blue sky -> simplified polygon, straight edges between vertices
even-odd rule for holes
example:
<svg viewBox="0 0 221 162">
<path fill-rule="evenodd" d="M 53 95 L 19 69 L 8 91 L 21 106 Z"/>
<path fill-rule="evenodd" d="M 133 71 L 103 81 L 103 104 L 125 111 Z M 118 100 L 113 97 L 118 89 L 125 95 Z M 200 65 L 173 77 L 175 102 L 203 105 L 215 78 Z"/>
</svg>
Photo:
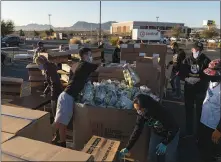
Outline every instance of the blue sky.
<svg viewBox="0 0 221 162">
<path fill-rule="evenodd" d="M 156 16 L 159 16 L 159 21 L 164 22 L 179 22 L 191 27 L 201 27 L 203 20 L 215 20 L 217 25 L 220 25 L 220 1 L 193 1 L 195 2 L 187 1 L 148 1 L 102 1 L 102 22 L 111 21 L 146 21 L 156 21 Z M 1 19 L 10 19 L 14 21 L 16 25 L 25 25 L 31 23 L 48 24 L 48 14 L 52 14 L 51 19 L 52 26 L 59 27 L 71 26 L 78 21 L 96 22 L 95 23 L 99 22 L 99 1 L 32 1 L 1 1 Z"/>
</svg>

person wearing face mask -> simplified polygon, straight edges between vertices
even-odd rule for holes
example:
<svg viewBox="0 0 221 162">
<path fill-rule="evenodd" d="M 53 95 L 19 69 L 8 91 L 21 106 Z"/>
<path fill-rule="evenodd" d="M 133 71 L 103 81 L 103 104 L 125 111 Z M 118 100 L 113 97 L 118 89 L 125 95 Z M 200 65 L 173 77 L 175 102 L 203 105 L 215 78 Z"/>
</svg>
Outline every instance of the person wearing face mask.
<svg viewBox="0 0 221 162">
<path fill-rule="evenodd" d="M 120 51 L 121 46 L 120 48 L 121 44 L 123 44 L 123 42 L 122 41 L 118 41 L 117 46 L 114 51 L 112 59 L 113 64 L 114 63 L 120 63 L 120 53 L 121 49 Z"/>
<path fill-rule="evenodd" d="M 184 81 L 185 79 L 184 92 L 185 107 L 186 113 L 186 133 L 187 137 L 192 136 L 194 131 L 193 128 L 195 122 L 194 119 L 194 109 L 194 104 L 196 104 L 196 120 L 197 128 L 200 123 L 200 119 L 202 107 L 202 104 L 205 97 L 206 91 L 208 87 L 208 82 L 203 71 L 207 68 L 210 62 L 210 59 L 202 52 L 203 48 L 203 44 L 199 42 L 196 42 L 192 47 L 192 55 L 191 55 L 184 60 L 179 73 L 180 76 Z M 196 135 L 198 139 L 198 133 L 196 128 Z"/>
<path fill-rule="evenodd" d="M 207 76 L 210 81 L 208 89 L 202 107 L 202 113 L 200 122 L 199 133 L 199 139 L 198 144 L 201 155 L 203 162 L 210 162 L 215 161 L 215 158 L 218 153 L 220 153 L 221 143 L 221 111 L 220 94 L 221 72 L 221 60 L 219 59 L 218 59 L 211 61 L 208 68 L 204 70 L 204 72 Z"/>
<path fill-rule="evenodd" d="M 45 89 L 43 93 L 43 96 L 46 96 L 50 91 L 51 93 L 51 100 L 52 112 L 53 118 L 55 117 L 56 107 L 58 97 L 62 91 L 62 86 L 61 84 L 59 75 L 57 73 L 57 68 L 55 64 L 51 62 L 48 61 L 46 57 L 42 56 L 38 56 L 35 60 L 36 63 L 39 67 L 39 69 L 44 71 L 45 76 L 47 84 L 47 87 Z"/>
<path fill-rule="evenodd" d="M 179 140 L 179 128 L 176 122 L 171 114 L 157 101 L 156 101 L 151 97 L 147 95 L 141 94 L 135 98 L 135 99 L 133 103 L 134 107 L 137 112 L 137 118 L 136 125 L 131 136 L 130 137 L 129 141 L 125 148 L 120 151 L 120 158 L 124 157 L 125 155 L 129 153 L 130 150 L 134 145 L 138 139 L 141 134 L 144 127 L 144 126 L 148 126 L 151 130 L 151 134 L 150 141 L 149 145 L 148 162 L 157 162 L 158 157 L 163 157 L 165 162 L 177 162 L 176 156 L 176 152 Z"/>
<path fill-rule="evenodd" d="M 60 140 L 58 141 L 56 136 L 55 135 L 51 143 L 59 146 L 66 147 L 66 132 L 67 126 L 69 123 L 71 119 L 73 114 L 74 102 L 77 98 L 79 94 L 83 89 L 88 79 L 90 74 L 95 71 L 98 67 L 98 65 L 94 64 L 92 64 L 93 59 L 91 53 L 91 49 L 89 48 L 80 48 L 79 53 L 81 60 L 76 67 L 76 63 L 71 69 L 70 76 L 68 84 L 64 91 L 61 93 L 58 99 L 57 106 L 56 114 L 53 126 L 56 129 L 53 131 L 59 130 L 59 134 Z"/>
<path fill-rule="evenodd" d="M 40 52 L 46 52 L 46 49 L 44 47 L 44 43 L 40 41 L 37 43 L 37 48 L 34 50 L 33 63 L 35 63 L 35 60 L 38 56 Z"/>
</svg>

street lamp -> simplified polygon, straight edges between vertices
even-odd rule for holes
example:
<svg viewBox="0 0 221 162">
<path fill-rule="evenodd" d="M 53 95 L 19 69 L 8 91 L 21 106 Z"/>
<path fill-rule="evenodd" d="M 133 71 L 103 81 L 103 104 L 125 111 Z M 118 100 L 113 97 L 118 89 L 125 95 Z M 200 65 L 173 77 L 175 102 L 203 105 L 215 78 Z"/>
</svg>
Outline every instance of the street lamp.
<svg viewBox="0 0 221 162">
<path fill-rule="evenodd" d="M 156 17 L 158 23 L 159 16 Z"/>
<path fill-rule="evenodd" d="M 49 21 L 49 27 L 50 35 L 52 35 L 51 30 L 51 21 L 50 17 L 53 15 L 49 14 L 48 13 Z"/>
<path fill-rule="evenodd" d="M 99 29 L 99 44 L 101 41 L 101 0 L 100 2 L 100 16 Z"/>
</svg>

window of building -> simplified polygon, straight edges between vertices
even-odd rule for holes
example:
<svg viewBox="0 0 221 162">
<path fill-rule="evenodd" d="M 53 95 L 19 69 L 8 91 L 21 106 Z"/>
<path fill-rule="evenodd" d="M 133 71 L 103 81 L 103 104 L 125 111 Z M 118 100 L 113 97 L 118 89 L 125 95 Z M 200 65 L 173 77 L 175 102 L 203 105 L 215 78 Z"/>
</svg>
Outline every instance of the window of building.
<svg viewBox="0 0 221 162">
<path fill-rule="evenodd" d="M 171 30 L 172 28 L 173 27 L 168 27 L 167 25 L 166 30 Z"/>
<path fill-rule="evenodd" d="M 158 29 L 161 30 L 165 30 L 165 27 L 163 26 L 159 26 Z"/>
<path fill-rule="evenodd" d="M 157 26 L 149 26 L 149 29 L 157 29 Z"/>
</svg>

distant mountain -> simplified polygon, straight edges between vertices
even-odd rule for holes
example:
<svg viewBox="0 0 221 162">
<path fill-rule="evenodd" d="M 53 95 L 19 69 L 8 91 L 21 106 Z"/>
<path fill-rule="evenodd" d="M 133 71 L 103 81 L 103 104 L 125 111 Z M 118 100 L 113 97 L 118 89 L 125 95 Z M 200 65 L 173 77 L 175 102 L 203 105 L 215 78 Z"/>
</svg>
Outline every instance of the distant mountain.
<svg viewBox="0 0 221 162">
<path fill-rule="evenodd" d="M 48 24 L 43 24 L 45 25 L 41 24 L 27 24 L 29 25 L 20 26 L 16 26 L 15 29 L 17 31 L 23 29 L 21 30 L 27 31 L 31 31 L 35 30 L 39 31 L 44 30 L 48 30 L 50 28 Z M 53 26 L 52 27 L 53 29 Z"/>
<path fill-rule="evenodd" d="M 94 30 L 99 28 L 99 24 L 97 23 L 91 23 L 83 21 L 80 21 L 76 22 L 73 26 L 69 27 L 54 27 L 52 26 L 53 29 L 57 31 L 70 30 L 74 30 L 87 31 Z M 29 25 L 20 26 L 16 26 L 15 29 L 17 31 L 23 29 L 21 30 L 27 31 L 31 31 L 35 30 L 38 31 L 47 30 L 49 29 L 49 25 L 47 24 L 27 24 Z M 109 22 L 102 23 L 101 26 L 103 30 L 110 30 L 110 27 L 112 23 L 117 23 L 114 21 L 107 21 Z"/>
</svg>

